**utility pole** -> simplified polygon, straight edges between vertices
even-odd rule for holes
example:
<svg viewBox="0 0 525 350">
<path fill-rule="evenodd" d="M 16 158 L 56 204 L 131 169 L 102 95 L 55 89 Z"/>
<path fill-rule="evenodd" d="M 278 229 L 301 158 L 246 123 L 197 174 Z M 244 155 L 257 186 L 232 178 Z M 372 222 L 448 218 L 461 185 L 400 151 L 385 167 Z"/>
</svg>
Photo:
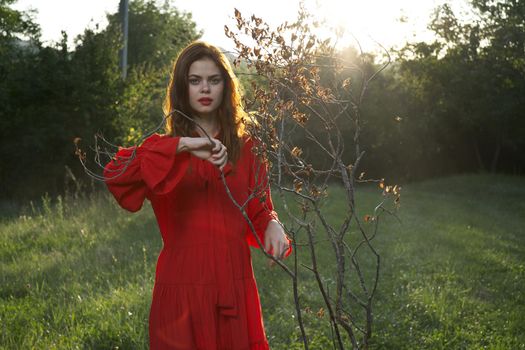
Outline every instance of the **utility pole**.
<svg viewBox="0 0 525 350">
<path fill-rule="evenodd" d="M 123 44 L 123 48 L 121 49 L 120 64 L 122 79 L 125 80 L 127 75 L 127 66 L 128 44 L 128 10 L 129 0 L 120 0 L 119 9 L 119 13 L 121 17 L 122 22 Z"/>
</svg>

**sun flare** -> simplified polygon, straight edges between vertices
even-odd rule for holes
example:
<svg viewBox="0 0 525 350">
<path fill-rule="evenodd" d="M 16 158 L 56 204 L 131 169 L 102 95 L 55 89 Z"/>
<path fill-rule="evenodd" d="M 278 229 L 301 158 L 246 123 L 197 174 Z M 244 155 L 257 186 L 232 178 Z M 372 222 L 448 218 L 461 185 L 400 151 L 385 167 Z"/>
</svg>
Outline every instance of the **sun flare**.
<svg viewBox="0 0 525 350">
<path fill-rule="evenodd" d="M 401 8 L 398 2 L 379 0 L 371 1 L 343 0 L 316 0 L 308 4 L 308 8 L 321 19 L 326 21 L 325 33 L 333 39 L 338 37 L 338 43 L 343 46 L 348 45 L 355 45 L 357 39 L 365 51 L 376 51 L 380 50 L 378 43 L 387 48 L 406 39 L 412 34 L 409 24 L 402 22 L 401 18 L 407 19 L 407 12 L 414 13 L 420 12 L 418 3 L 410 4 L 409 10 Z M 412 18 L 412 22 L 419 21 L 419 18 Z"/>
</svg>

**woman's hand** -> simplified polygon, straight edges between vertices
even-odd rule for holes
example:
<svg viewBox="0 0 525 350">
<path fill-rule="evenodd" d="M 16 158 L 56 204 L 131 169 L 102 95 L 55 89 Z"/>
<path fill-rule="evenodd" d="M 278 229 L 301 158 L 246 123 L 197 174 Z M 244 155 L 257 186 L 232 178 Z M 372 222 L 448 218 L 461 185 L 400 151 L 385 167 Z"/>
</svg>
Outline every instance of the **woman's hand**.
<svg viewBox="0 0 525 350">
<path fill-rule="evenodd" d="M 277 259 L 282 260 L 289 248 L 289 242 L 287 237 L 280 223 L 275 220 L 271 220 L 268 224 L 265 233 L 265 241 L 264 243 L 266 251 Z M 272 260 L 270 260 L 270 266 L 272 266 L 276 263 Z"/>
<path fill-rule="evenodd" d="M 218 140 L 212 138 L 213 145 L 207 137 L 181 137 L 177 151 L 177 153 L 187 151 L 201 159 L 206 160 L 215 165 L 222 171 L 228 160 L 227 148 Z"/>
</svg>

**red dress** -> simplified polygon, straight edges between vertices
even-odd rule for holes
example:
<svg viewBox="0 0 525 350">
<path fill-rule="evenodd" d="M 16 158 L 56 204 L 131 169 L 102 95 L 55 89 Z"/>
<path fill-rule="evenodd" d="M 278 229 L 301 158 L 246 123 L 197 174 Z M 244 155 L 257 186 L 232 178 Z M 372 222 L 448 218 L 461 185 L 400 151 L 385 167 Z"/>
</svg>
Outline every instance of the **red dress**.
<svg viewBox="0 0 525 350">
<path fill-rule="evenodd" d="M 217 167 L 186 152 L 176 153 L 180 138 L 154 134 L 137 147 L 121 148 L 114 159 L 105 167 L 106 184 L 120 206 L 132 212 L 139 211 L 145 199 L 150 200 L 163 240 L 163 247 L 158 257 L 153 295 L 149 318 L 150 349 L 155 350 L 167 349 L 202 350 L 264 350 L 269 348 L 264 329 L 259 296 L 253 272 L 249 245 L 259 247 L 246 221 L 227 195 Z M 240 158 L 234 168 L 228 164 L 224 169 L 227 183 L 234 198 L 243 204 L 257 183 L 254 174 L 254 165 L 259 163 L 251 150 L 253 143 L 250 139 L 245 139 Z M 253 223 L 260 240 L 264 245 L 264 232 L 269 221 L 277 217 L 273 209 L 270 193 L 266 190 L 265 201 L 255 197 L 247 206 L 247 213 Z M 260 180 L 265 178 L 264 172 L 258 171 Z M 132 160 L 126 162 L 135 150 L 136 154 Z M 292 252 L 290 244 L 286 257 Z"/>
</svg>

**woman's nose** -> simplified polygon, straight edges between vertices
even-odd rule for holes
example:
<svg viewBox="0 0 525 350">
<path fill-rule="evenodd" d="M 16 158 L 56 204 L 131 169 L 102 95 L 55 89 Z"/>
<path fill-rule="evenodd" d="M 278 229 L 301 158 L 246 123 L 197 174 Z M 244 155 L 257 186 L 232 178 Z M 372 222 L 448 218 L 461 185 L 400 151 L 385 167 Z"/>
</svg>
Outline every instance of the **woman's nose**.
<svg viewBox="0 0 525 350">
<path fill-rule="evenodd" d="M 202 85 L 202 89 L 201 87 L 202 92 L 209 92 L 210 90 L 210 85 L 208 81 L 204 80 L 203 79 Z"/>
</svg>

